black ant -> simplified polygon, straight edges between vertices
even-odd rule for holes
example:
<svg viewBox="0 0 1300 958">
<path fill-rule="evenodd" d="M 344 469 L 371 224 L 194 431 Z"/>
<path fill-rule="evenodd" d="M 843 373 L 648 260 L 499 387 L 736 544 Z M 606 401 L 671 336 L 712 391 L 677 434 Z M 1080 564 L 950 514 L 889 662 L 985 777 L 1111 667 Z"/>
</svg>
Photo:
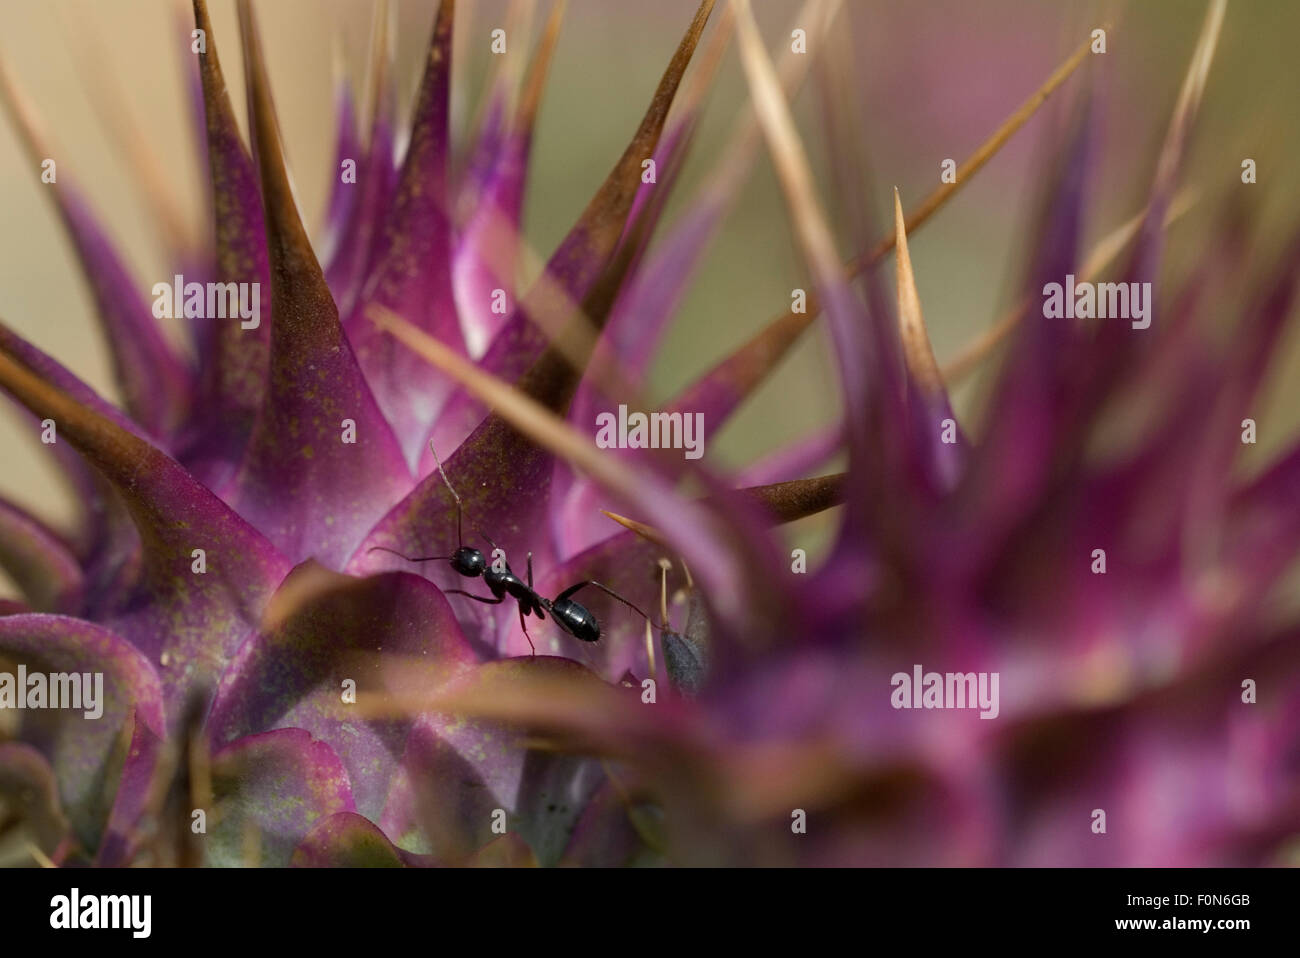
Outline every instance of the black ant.
<svg viewBox="0 0 1300 958">
<path fill-rule="evenodd" d="M 548 600 L 533 589 L 532 552 L 527 553 L 527 582 L 520 579 L 502 558 L 499 572 L 495 561 L 490 565 L 481 550 L 464 544 L 462 524 L 463 508 L 462 500 L 451 484 L 431 440 L 430 448 L 444 482 L 456 502 L 457 516 L 458 548 L 449 556 L 412 557 L 381 546 L 372 547 L 369 551 L 385 551 L 412 562 L 446 560 L 458 575 L 467 578 L 483 578 L 492 594 L 490 598 L 457 589 L 444 590 L 449 594 L 459 594 L 488 605 L 502 604 L 507 596 L 516 600 L 521 627 L 535 656 L 535 647 L 527 629 L 526 618 L 530 613 L 543 620 L 547 611 L 562 631 L 581 641 L 592 643 L 599 641 L 602 634 L 597 618 L 572 596 L 582 588 L 594 586 L 635 611 L 649 622 L 649 617 L 636 606 L 613 590 L 595 580 L 584 580 L 564 590 L 553 600 Z M 481 530 L 477 530 L 496 552 L 505 553 Z"/>
</svg>

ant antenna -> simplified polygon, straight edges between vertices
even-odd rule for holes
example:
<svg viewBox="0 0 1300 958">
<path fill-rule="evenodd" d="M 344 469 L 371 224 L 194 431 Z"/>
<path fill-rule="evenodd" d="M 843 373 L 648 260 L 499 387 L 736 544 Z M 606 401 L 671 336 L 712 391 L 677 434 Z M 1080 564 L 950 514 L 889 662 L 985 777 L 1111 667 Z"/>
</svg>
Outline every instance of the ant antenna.
<svg viewBox="0 0 1300 958">
<path fill-rule="evenodd" d="M 450 560 L 452 556 L 435 556 L 415 557 L 409 556 L 395 550 L 381 546 L 370 547 L 368 552 L 379 551 L 383 551 L 395 555 L 412 562 L 419 562 L 437 560 Z"/>
<path fill-rule="evenodd" d="M 458 546 L 463 546 L 462 519 L 463 505 L 460 497 L 451 484 L 435 449 L 433 440 L 429 439 L 429 447 L 439 471 L 445 484 L 456 501 L 457 509 Z"/>
</svg>

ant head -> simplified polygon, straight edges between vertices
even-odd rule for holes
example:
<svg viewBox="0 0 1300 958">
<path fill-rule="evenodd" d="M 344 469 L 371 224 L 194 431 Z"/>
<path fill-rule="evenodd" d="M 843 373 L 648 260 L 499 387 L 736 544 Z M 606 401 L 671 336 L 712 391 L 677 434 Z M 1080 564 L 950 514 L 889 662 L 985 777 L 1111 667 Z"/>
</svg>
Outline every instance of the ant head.
<svg viewBox="0 0 1300 958">
<path fill-rule="evenodd" d="M 451 566 L 459 575 L 467 577 L 477 577 L 482 575 L 487 568 L 487 564 L 483 553 L 477 548 L 462 546 L 455 551 L 450 559 Z"/>
</svg>

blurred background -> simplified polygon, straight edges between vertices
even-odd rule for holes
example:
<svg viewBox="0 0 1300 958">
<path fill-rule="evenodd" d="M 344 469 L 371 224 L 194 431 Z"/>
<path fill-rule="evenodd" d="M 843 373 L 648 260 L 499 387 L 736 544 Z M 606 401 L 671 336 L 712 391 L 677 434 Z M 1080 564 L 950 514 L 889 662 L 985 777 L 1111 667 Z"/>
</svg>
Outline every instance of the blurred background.
<svg viewBox="0 0 1300 958">
<path fill-rule="evenodd" d="M 1204 10 L 1204 3 L 1175 0 L 1122 4 L 1025 0 L 847 0 L 839 24 L 852 47 L 854 75 L 835 78 L 871 164 L 876 223 L 888 225 L 894 185 L 909 208 L 937 186 L 943 159 L 962 161 L 1096 26 L 1113 19 L 1106 55 L 1091 64 L 1103 100 L 1103 139 L 1088 232 L 1095 240 L 1137 212 L 1151 180 L 1155 158 Z M 114 140 L 96 97 L 120 104 L 144 147 L 156 154 L 166 181 L 143 186 L 176 196 L 197 231 L 205 191 L 185 101 L 190 15 L 184 0 L 0 0 L 0 56 L 42 113 L 60 176 L 81 186 L 119 243 L 144 289 L 172 275 L 139 181 Z M 1299 65 L 1300 5 L 1292 0 L 1251 0 L 1230 5 L 1184 184 L 1199 189 L 1198 204 L 1172 228 L 1168 278 L 1178 280 L 1191 257 L 1213 248 L 1212 219 L 1227 197 L 1249 202 L 1259 219 L 1250 269 L 1264 268 L 1300 207 L 1295 157 L 1300 150 Z M 545 257 L 570 226 L 624 148 L 695 5 L 694 0 L 570 0 L 539 118 L 525 220 L 527 240 Z M 1041 167 L 1077 77 L 910 242 L 920 295 L 940 364 L 995 321 L 1017 298 L 1023 242 Z M 652 398 L 670 396 L 788 307 L 792 287 L 808 286 L 769 161 L 762 153 L 725 228 L 700 269 L 654 366 Z M 6 121 L 0 131 L 0 318 L 110 398 L 117 398 L 91 299 L 39 177 Z M 370 16 L 368 0 L 254 0 L 303 218 L 318 241 L 334 166 L 336 45 L 362 102 Z M 715 464 L 742 465 L 836 417 L 838 391 L 820 322 L 723 433 L 705 437 Z M 0 407 L 0 492 L 57 524 L 69 515 L 69 504 L 32 427 L 6 404 Z M 490 32 L 505 23 L 505 0 L 461 0 L 453 135 L 462 136 L 479 102 L 490 58 Z M 725 58 L 667 223 L 711 171 L 748 92 L 733 45 Z M 1247 458 L 1266 462 L 1300 426 L 1300 324 L 1293 324 L 1259 415 L 1260 441 Z M 404 116 L 422 70 L 435 0 L 397 0 L 400 108 Z M 842 199 L 832 194 L 821 106 L 812 77 L 794 104 L 828 209 L 843 223 Z M 245 112 L 234 0 L 210 0 L 217 42 L 238 114 Z M 771 50 L 787 49 L 799 1 L 759 0 L 755 6 Z M 954 391 L 958 414 L 976 436 L 987 368 Z M 825 538 L 825 515 L 790 527 L 803 545 Z M 1258 185 L 1240 184 L 1241 161 L 1248 156 L 1258 163 Z M 1237 320 L 1229 301 L 1218 309 L 1228 327 Z M 544 1 L 532 28 L 535 36 L 548 6 Z M 856 253 L 844 230 L 840 252 Z"/>
</svg>

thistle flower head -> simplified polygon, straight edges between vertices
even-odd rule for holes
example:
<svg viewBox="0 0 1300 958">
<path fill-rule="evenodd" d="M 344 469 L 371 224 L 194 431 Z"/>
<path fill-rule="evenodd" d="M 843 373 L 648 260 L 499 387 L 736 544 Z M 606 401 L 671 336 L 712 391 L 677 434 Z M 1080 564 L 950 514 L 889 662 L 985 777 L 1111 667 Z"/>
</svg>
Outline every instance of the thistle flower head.
<svg viewBox="0 0 1300 958">
<path fill-rule="evenodd" d="M 249 136 L 240 133 L 206 2 L 193 0 L 194 91 L 210 189 L 210 242 L 195 243 L 160 213 L 177 278 L 145 293 L 65 168 L 48 185 L 102 317 L 123 403 L 115 407 L 34 346 L 0 325 L 0 387 L 34 418 L 85 507 L 74 534 L 56 532 L 14 504 L 0 500 L 0 559 L 25 596 L 0 610 L 0 673 L 103 675 L 98 712 L 34 709 L 0 728 L 0 796 L 22 796 L 27 854 L 58 864 L 926 864 L 1183 864 L 1275 861 L 1296 832 L 1297 623 L 1275 599 L 1300 545 L 1294 505 L 1300 448 L 1248 480 L 1235 469 L 1264 373 L 1295 300 L 1300 236 L 1243 283 L 1244 222 L 1234 207 L 1189 280 L 1170 285 L 1160 272 L 1165 232 L 1189 204 L 1179 179 L 1226 6 L 1211 0 L 1141 211 L 1090 250 L 1082 245 L 1096 184 L 1089 146 L 1097 105 L 1080 67 L 1098 54 L 1095 31 L 972 156 L 915 207 L 894 190 L 892 226 L 877 232 L 857 132 L 827 96 L 833 186 L 859 254 L 846 263 L 788 104 L 815 60 L 833 77 L 840 4 L 811 2 L 797 14 L 790 52 L 773 63 L 746 0 L 699 3 L 622 156 L 544 262 L 521 234 L 534 126 L 565 10 L 553 4 L 527 59 L 503 58 L 460 154 L 453 149 L 452 86 L 457 6 L 441 0 L 409 119 L 399 122 L 389 9 L 376 4 L 364 136 L 345 85 L 325 233 L 313 243 L 292 189 L 254 5 L 238 2 Z M 934 279 L 908 240 L 1067 81 L 1073 98 L 1051 143 L 1015 310 L 953 363 L 939 364 L 927 334 L 922 293 Z M 647 417 L 649 360 L 763 146 L 773 161 L 807 283 L 784 314 Z M 737 474 L 698 454 L 795 342 L 815 326 L 832 342 L 842 421 Z M 752 96 L 718 162 L 676 220 L 664 216 L 717 72 L 734 42 Z M 947 385 L 1006 342 L 982 420 L 959 422 Z M 0 93 L 36 169 L 49 152 L 35 109 L 6 70 Z M 777 527 L 837 507 L 833 545 L 813 563 Z M 1241 287 L 1232 338 L 1217 343 L 1205 314 L 1208 286 Z M 195 318 L 192 363 L 160 331 L 167 316 Z M 1110 436 L 1119 408 L 1144 411 L 1124 443 Z M 807 478 L 839 453 L 845 472 Z"/>
</svg>

